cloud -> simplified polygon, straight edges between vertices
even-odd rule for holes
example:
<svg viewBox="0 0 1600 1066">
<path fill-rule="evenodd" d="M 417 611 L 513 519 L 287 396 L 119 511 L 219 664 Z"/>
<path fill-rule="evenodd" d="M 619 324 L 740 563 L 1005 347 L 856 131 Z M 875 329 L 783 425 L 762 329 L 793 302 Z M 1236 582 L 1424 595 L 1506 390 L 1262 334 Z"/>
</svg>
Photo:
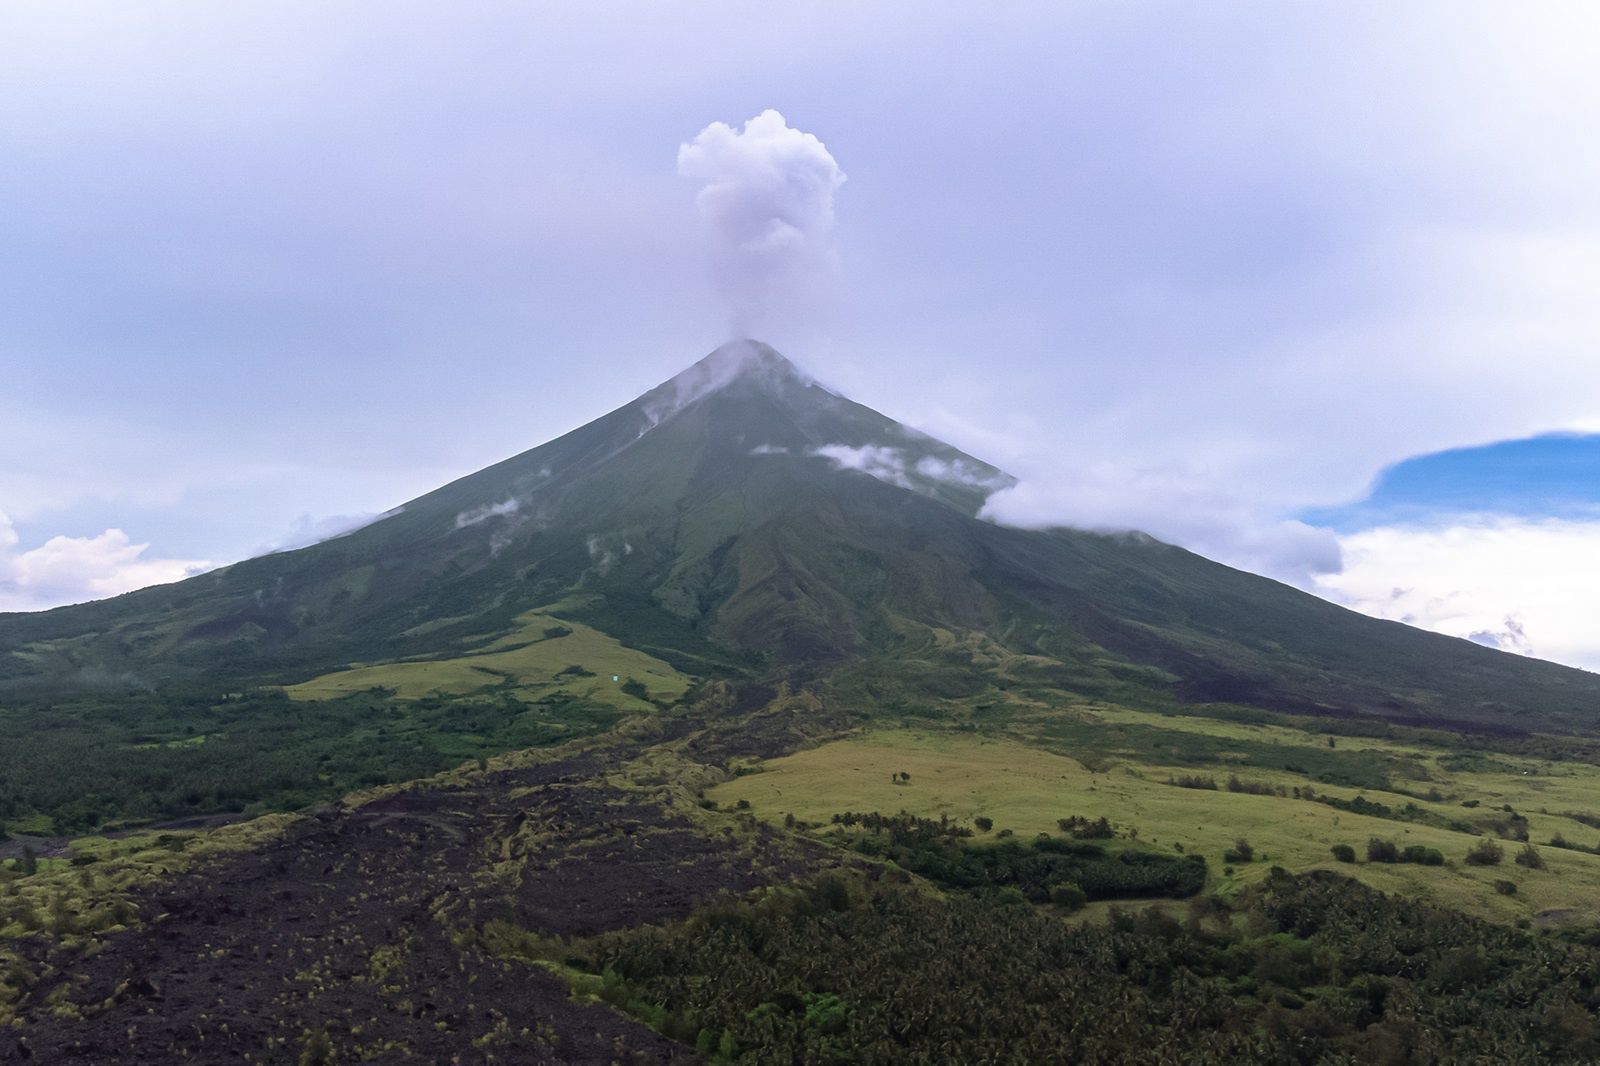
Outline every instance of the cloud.
<svg viewBox="0 0 1600 1066">
<path fill-rule="evenodd" d="M 1495 647 L 1600 671 L 1600 633 L 1593 624 L 1593 604 L 1600 601 L 1600 520 L 1528 519 L 1503 516 L 1462 516 L 1431 526 L 1386 526 L 1353 533 L 1341 538 L 1346 563 L 1341 573 L 1324 575 L 1318 583 L 1325 595 L 1361 611 Z"/>
<path fill-rule="evenodd" d="M 18 551 L 19 539 L 7 515 L 0 511 L 0 611 L 28 611 L 113 596 L 142 587 L 172 582 L 203 572 L 216 564 L 203 561 L 146 558 L 147 544 L 133 544 L 125 531 L 112 528 L 94 537 L 54 536 L 36 548 Z"/>
<path fill-rule="evenodd" d="M 906 461 L 903 453 L 893 447 L 876 445 L 852 446 L 841 444 L 830 444 L 813 449 L 807 454 L 827 459 L 840 469 L 859 471 L 882 481 L 909 489 L 913 487 L 907 473 Z"/>
<path fill-rule="evenodd" d="M 1104 532 L 1140 531 L 1228 564 L 1304 587 L 1313 587 L 1316 576 L 1338 571 L 1342 565 L 1341 548 L 1334 534 L 1293 519 L 1282 518 L 1224 493 L 1212 492 L 1178 472 L 1161 469 L 1150 470 L 1103 464 L 1091 468 L 1035 474 L 990 496 L 980 516 L 1002 524 L 1031 528 L 1066 526 Z"/>
<path fill-rule="evenodd" d="M 721 121 L 708 125 L 692 141 L 679 146 L 677 162 L 679 174 L 702 184 L 695 202 L 709 229 L 713 277 L 731 313 L 733 334 L 740 337 L 815 308 L 836 271 L 837 257 L 834 242 L 834 196 L 847 177 L 826 147 L 816 136 L 790 127 L 782 114 L 771 108 L 750 119 L 739 132 Z"/>
<path fill-rule="evenodd" d="M 352 533 L 383 518 L 399 513 L 400 507 L 381 514 L 343 514 L 314 519 L 309 513 L 299 516 L 288 531 L 280 538 L 260 547 L 251 553 L 252 557 L 306 547 Z"/>
<path fill-rule="evenodd" d="M 947 459 L 934 456 L 925 456 L 917 461 L 914 468 L 916 473 L 926 479 L 993 491 L 1008 487 L 1015 482 L 1010 476 L 999 472 L 988 472 L 972 463 L 961 459 Z"/>
<path fill-rule="evenodd" d="M 508 498 L 507 500 L 493 504 L 487 504 L 458 513 L 454 521 L 454 528 L 459 529 L 476 525 L 495 517 L 509 516 L 518 512 L 521 503 L 515 498 Z"/>
</svg>

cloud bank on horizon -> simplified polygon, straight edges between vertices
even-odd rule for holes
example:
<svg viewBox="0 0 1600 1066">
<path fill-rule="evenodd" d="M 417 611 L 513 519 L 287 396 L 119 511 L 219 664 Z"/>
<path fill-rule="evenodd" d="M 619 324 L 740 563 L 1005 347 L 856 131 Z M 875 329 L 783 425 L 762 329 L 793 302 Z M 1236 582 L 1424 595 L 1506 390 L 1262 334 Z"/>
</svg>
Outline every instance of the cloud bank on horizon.
<svg viewBox="0 0 1600 1066">
<path fill-rule="evenodd" d="M 1590 531 L 1581 512 L 1552 515 L 1521 501 L 1422 498 L 1406 511 L 1351 508 L 1395 462 L 1467 445 L 1600 427 L 1600 141 L 1571 133 L 1600 127 L 1600 72 L 1590 55 L 1600 12 L 1578 1 L 1520 5 L 1428 0 L 1378 18 L 1342 3 L 1190 6 L 1014 4 L 1000 20 L 959 5 L 895 4 L 756 12 L 720 5 L 617 13 L 500 8 L 475 19 L 425 7 L 291 3 L 186 6 L 184 20 L 158 20 L 128 4 L 26 5 L 0 12 L 0 194 L 10 209 L 0 251 L 0 497 L 14 540 L 0 551 L 15 601 L 20 559 L 60 538 L 97 543 L 78 581 L 32 578 L 31 603 L 95 596 L 106 559 L 137 581 L 150 560 L 238 559 L 298 516 L 377 512 L 624 404 L 721 341 L 732 316 L 850 395 L 1021 477 L 990 509 L 1006 521 L 1141 529 L 1375 612 L 1573 662 L 1595 662 L 1600 638 L 1552 606 Z M 843 160 L 850 173 L 848 223 L 834 240 Z M 1424 550 L 1426 580 L 1398 581 Z"/>
<path fill-rule="evenodd" d="M 728 305 L 732 338 L 751 337 L 775 325 L 814 313 L 825 300 L 839 263 L 834 240 L 834 195 L 848 178 L 821 140 L 812 134 L 790 127 L 781 112 L 768 108 L 746 122 L 739 131 L 720 121 L 711 123 L 678 149 L 677 168 L 681 176 L 702 183 L 695 202 L 709 229 L 712 272 L 717 289 Z"/>
<path fill-rule="evenodd" d="M 106 598 L 147 586 L 172 582 L 201 573 L 215 565 L 204 561 L 153 558 L 146 555 L 149 544 L 134 544 L 122 529 L 110 528 L 95 537 L 54 536 L 33 549 L 18 550 L 19 538 L 9 518 L 0 511 L 0 612 L 40 610 L 66 603 Z"/>
</svg>

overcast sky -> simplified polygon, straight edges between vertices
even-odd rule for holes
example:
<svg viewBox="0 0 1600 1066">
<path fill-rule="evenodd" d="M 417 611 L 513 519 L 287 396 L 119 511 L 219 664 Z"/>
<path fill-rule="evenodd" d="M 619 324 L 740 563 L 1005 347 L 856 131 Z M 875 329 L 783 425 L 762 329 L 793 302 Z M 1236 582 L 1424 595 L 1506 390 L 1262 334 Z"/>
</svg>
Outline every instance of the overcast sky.
<svg viewBox="0 0 1600 1066">
<path fill-rule="evenodd" d="M 1011 470 L 1023 483 L 990 504 L 996 521 L 1136 527 L 1366 610 L 1525 652 L 1600 669 L 1600 631 L 1583 616 L 1600 595 L 1600 354 L 1600 66 L 1592 58 L 1600 18 L 1592 4 L 1015 4 L 809 4 L 78 4 L 56 1 L 0 6 L 0 609 L 28 609 L 100 596 L 331 532 L 605 413 L 741 331 L 757 332 L 837 389 Z M 776 290 L 751 290 L 726 243 L 803 251 L 804 272 Z M 762 204 L 793 195 L 783 227 L 751 241 Z"/>
</svg>

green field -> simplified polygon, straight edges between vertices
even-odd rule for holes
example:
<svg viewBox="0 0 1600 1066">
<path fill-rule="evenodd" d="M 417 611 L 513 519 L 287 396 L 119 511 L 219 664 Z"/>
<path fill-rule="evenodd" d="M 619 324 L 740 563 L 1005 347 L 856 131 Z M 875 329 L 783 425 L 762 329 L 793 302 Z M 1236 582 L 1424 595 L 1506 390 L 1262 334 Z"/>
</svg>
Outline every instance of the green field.
<svg viewBox="0 0 1600 1066">
<path fill-rule="evenodd" d="M 517 617 L 517 629 L 459 656 L 359 665 L 289 686 L 286 691 L 295 699 L 329 699 L 377 688 L 392 690 L 398 698 L 413 699 L 435 694 L 462 695 L 486 689 L 504 690 L 526 699 L 561 693 L 632 712 L 651 711 L 651 703 L 622 689 L 630 680 L 640 682 L 652 700 L 672 701 L 684 693 L 689 681 L 666 663 L 583 624 L 535 610 Z"/>
<path fill-rule="evenodd" d="M 760 817 L 826 823 L 840 811 L 899 811 L 963 821 L 985 816 L 994 820 L 993 835 L 1009 828 L 1018 838 L 1058 832 L 1057 820 L 1068 816 L 1106 817 L 1142 843 L 1205 855 L 1216 890 L 1226 896 L 1264 877 L 1270 868 L 1340 870 L 1381 889 L 1435 900 L 1482 916 L 1560 926 L 1587 924 L 1600 918 L 1600 855 L 1538 846 L 1545 869 L 1529 869 L 1512 861 L 1523 844 L 1503 839 L 1504 861 L 1490 866 L 1467 865 L 1463 856 L 1484 836 L 1435 824 L 1359 814 L 1293 796 L 1293 789 L 1312 785 L 1317 795 L 1348 801 L 1358 795 L 1397 811 L 1411 803 L 1430 823 L 1504 818 L 1505 803 L 1527 819 L 1529 838 L 1540 846 L 1554 833 L 1589 845 L 1598 831 L 1560 813 L 1600 811 L 1600 768 L 1584 764 L 1550 764 L 1504 755 L 1492 756 L 1495 769 L 1447 770 L 1461 760 L 1444 752 L 1390 741 L 1338 737 L 1332 750 L 1327 737 L 1286 726 L 1259 726 L 1104 709 L 1082 731 L 1088 739 L 1076 756 L 1010 737 L 909 729 L 874 729 L 772 761 L 707 792 L 723 806 L 746 801 Z M 1293 751 L 1414 768 L 1421 780 L 1395 780 L 1394 787 L 1419 792 L 1437 790 L 1439 801 L 1422 800 L 1382 789 L 1327 786 L 1301 774 L 1261 766 L 1271 752 Z M 1194 747 L 1217 752 L 1216 739 L 1228 742 L 1210 761 L 1135 758 L 1117 748 L 1129 724 L 1194 735 Z M 1366 862 L 1365 845 L 1371 837 L 1439 849 L 1447 861 L 1441 866 Z M 1285 788 L 1289 797 L 1179 788 L 1169 780 L 1199 774 Z M 1255 848 L 1255 862 L 1227 865 L 1222 856 L 1241 836 Z M 1339 842 L 1355 847 L 1361 862 L 1338 863 L 1328 849 Z M 1518 887 L 1512 896 L 1496 891 L 1495 881 L 1510 881 Z"/>
</svg>

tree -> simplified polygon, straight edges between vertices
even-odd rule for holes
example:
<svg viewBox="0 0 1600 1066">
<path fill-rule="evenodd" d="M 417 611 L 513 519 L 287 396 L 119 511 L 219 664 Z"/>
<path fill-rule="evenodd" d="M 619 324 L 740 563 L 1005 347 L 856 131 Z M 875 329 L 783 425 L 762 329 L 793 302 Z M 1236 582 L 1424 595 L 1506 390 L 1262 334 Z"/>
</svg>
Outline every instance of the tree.
<svg viewBox="0 0 1600 1066">
<path fill-rule="evenodd" d="M 1517 854 L 1514 860 L 1517 864 L 1530 869 L 1540 870 L 1544 869 L 1544 861 L 1535 846 L 1530 843 L 1525 845 Z"/>
<path fill-rule="evenodd" d="M 1354 863 L 1356 860 L 1356 854 L 1354 848 L 1350 845 L 1341 843 L 1333 845 L 1330 850 L 1337 861 L 1344 863 Z"/>
<path fill-rule="evenodd" d="M 1466 864 L 1484 866 L 1497 865 L 1503 860 L 1503 849 L 1495 841 L 1486 838 L 1468 850 L 1465 858 Z"/>
<path fill-rule="evenodd" d="M 1399 849 L 1394 842 L 1374 837 L 1369 839 L 1367 846 L 1367 857 L 1369 862 L 1392 863 L 1399 861 Z"/>
<path fill-rule="evenodd" d="M 1076 911 L 1082 908 L 1087 901 L 1087 895 L 1076 883 L 1064 882 L 1054 886 L 1051 891 L 1051 903 L 1068 911 Z"/>
<path fill-rule="evenodd" d="M 1232 849 L 1224 853 L 1224 861 L 1229 864 L 1240 863 L 1248 863 L 1254 861 L 1254 852 L 1253 847 L 1245 838 L 1239 838 Z"/>
<path fill-rule="evenodd" d="M 38 868 L 37 857 L 31 846 L 24 845 L 17 867 L 20 874 L 27 876 L 35 874 Z"/>
</svg>

